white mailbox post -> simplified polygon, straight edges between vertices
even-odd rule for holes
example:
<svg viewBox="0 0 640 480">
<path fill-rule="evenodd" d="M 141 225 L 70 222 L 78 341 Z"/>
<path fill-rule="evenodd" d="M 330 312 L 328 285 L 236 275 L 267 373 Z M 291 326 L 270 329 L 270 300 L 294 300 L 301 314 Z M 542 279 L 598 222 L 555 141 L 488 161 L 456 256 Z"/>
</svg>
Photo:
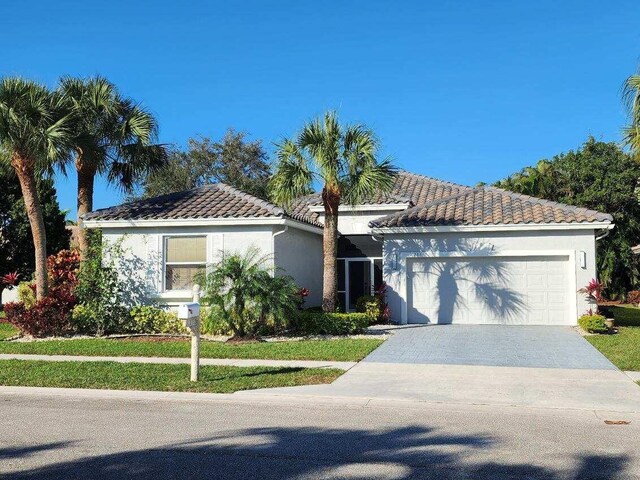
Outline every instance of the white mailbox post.
<svg viewBox="0 0 640 480">
<path fill-rule="evenodd" d="M 194 302 L 182 304 L 178 308 L 178 318 L 184 321 L 186 327 L 190 330 L 191 336 L 191 381 L 198 381 L 199 365 L 200 324 L 199 286 L 195 285 L 194 288 Z"/>
</svg>

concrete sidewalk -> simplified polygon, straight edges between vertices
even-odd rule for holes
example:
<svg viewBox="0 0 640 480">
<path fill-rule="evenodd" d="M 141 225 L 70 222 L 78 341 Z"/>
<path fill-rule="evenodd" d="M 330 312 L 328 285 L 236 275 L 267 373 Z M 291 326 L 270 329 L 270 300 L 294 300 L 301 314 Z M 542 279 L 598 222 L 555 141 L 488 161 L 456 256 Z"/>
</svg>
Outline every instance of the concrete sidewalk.
<svg viewBox="0 0 640 480">
<path fill-rule="evenodd" d="M 0 360 L 29 360 L 62 362 L 67 361 L 99 362 L 106 361 L 122 363 L 141 363 L 164 364 L 190 364 L 190 358 L 160 357 L 133 357 L 111 356 L 87 356 L 53 355 L 11 354 L 0 354 Z M 252 359 L 222 359 L 200 358 L 200 365 L 207 366 L 269 367 L 312 368 L 331 368 L 335 369 L 348 370 L 355 366 L 356 362 L 317 361 L 303 360 L 274 360 Z"/>
<path fill-rule="evenodd" d="M 330 384 L 288 387 L 247 391 L 244 395 L 296 395 L 312 397 L 350 397 L 386 400 L 388 404 L 403 401 L 449 404 L 493 405 L 572 409 L 601 410 L 627 412 L 640 412 L 640 387 L 621 371 L 605 369 L 599 370 L 455 365 L 429 365 L 362 362 Z"/>
</svg>

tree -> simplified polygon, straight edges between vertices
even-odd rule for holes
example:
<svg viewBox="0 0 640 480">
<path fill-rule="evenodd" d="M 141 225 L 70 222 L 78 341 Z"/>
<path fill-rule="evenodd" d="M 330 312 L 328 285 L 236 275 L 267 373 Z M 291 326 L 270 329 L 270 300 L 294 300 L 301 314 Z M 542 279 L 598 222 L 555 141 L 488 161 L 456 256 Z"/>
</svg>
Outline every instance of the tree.
<svg viewBox="0 0 640 480">
<path fill-rule="evenodd" d="M 38 195 L 36 178 L 43 172 L 50 172 L 55 162 L 67 159 L 70 135 L 69 115 L 61 96 L 34 82 L 18 78 L 4 78 L 0 83 L 0 148 L 2 152 L 0 160 L 4 158 L 15 172 L 19 182 L 26 211 L 29 220 L 34 247 L 37 298 L 42 299 L 48 295 L 48 285 L 46 265 L 47 257 L 47 242 L 45 225 L 41 202 Z"/>
<path fill-rule="evenodd" d="M 271 197 L 277 203 L 287 206 L 297 198 L 311 192 L 312 184 L 317 181 L 322 184 L 322 199 L 325 215 L 323 238 L 323 311 L 335 312 L 337 296 L 337 246 L 339 206 L 343 203 L 354 205 L 373 195 L 391 190 L 396 170 L 388 159 L 380 161 L 378 157 L 379 144 L 372 131 L 361 124 L 341 126 L 334 111 L 306 124 L 295 139 L 284 139 L 277 147 L 277 165 L 269 185 Z"/>
<path fill-rule="evenodd" d="M 631 148 L 632 155 L 637 159 L 640 159 L 640 73 L 627 78 L 623 88 L 623 99 L 627 107 L 630 121 L 629 125 L 623 129 L 623 143 Z"/>
<path fill-rule="evenodd" d="M 12 173 L 0 170 L 0 184 L 4 186 L 0 198 L 0 276 L 16 272 L 20 280 L 30 280 L 34 271 L 34 247 L 31 238 L 31 230 L 20 188 L 18 181 Z M 40 179 L 37 183 L 37 192 L 42 206 L 47 243 L 47 256 L 69 248 L 69 233 L 65 227 L 65 212 L 61 211 L 57 200 L 55 187 L 52 179 Z M 0 296 L 4 285 L 0 283 Z"/>
<path fill-rule="evenodd" d="M 270 174 L 268 159 L 260 141 L 247 141 L 245 133 L 229 129 L 220 141 L 213 141 L 209 138 L 189 139 L 187 152 L 177 150 L 171 153 L 169 160 L 164 168 L 149 174 L 141 183 L 142 192 L 140 197 L 147 198 L 190 189 L 216 182 L 224 182 L 245 192 L 261 198 L 266 198 L 266 188 Z"/>
<path fill-rule="evenodd" d="M 640 174 L 640 165 L 614 143 L 600 142 L 591 137 L 580 149 L 555 156 L 549 161 L 544 160 L 535 167 L 528 167 L 521 172 L 496 183 L 498 187 L 547 199 L 609 213 L 614 217 L 615 228 L 599 242 L 597 260 L 600 279 L 605 286 L 607 295 L 613 297 L 623 297 L 628 291 L 636 288 L 640 280 L 640 271 L 638 263 L 630 248 L 640 242 L 640 205 L 637 191 Z"/>
<path fill-rule="evenodd" d="M 153 143 L 157 138 L 157 122 L 151 114 L 131 99 L 121 95 L 115 86 L 105 78 L 99 76 L 86 79 L 65 77 L 60 80 L 59 91 L 62 97 L 68 102 L 73 113 L 73 148 L 75 156 L 75 168 L 77 172 L 77 202 L 78 226 L 82 227 L 82 215 L 93 210 L 94 183 L 96 175 L 105 175 L 108 181 L 126 191 L 131 190 L 139 177 L 166 164 L 167 154 L 165 146 Z M 78 232 L 78 242 L 83 259 L 88 249 L 88 242 L 86 230 L 81 227 Z"/>
</svg>

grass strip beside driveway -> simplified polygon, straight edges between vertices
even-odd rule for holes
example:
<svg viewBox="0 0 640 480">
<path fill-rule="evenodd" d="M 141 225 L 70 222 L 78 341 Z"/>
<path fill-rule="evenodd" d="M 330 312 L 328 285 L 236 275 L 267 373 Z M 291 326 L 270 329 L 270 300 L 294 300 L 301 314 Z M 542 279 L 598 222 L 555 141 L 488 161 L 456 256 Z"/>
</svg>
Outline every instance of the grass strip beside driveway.
<svg viewBox="0 0 640 480">
<path fill-rule="evenodd" d="M 58 362 L 11 360 L 0 361 L 0 385 L 69 388 L 187 392 L 230 393 L 242 390 L 330 383 L 342 374 L 342 370 L 321 369 L 257 367 L 202 366 L 200 370 L 200 381 L 192 383 L 189 379 L 190 365 L 179 365 L 101 362 Z"/>
<path fill-rule="evenodd" d="M 307 340 L 280 342 L 260 342 L 240 344 L 229 344 L 211 341 L 201 341 L 201 358 L 256 359 L 285 360 L 359 361 L 381 344 L 382 340 L 376 339 L 353 339 Z M 190 340 L 177 340 L 155 341 L 136 339 L 72 339 L 31 342 L 0 342 L 0 353 L 56 355 L 115 356 L 166 357 L 190 357 Z"/>
<path fill-rule="evenodd" d="M 595 335 L 585 337 L 589 342 L 609 359 L 613 363 L 622 370 L 631 371 L 640 371 L 640 327 L 620 327 L 617 334 L 607 335 Z"/>
</svg>

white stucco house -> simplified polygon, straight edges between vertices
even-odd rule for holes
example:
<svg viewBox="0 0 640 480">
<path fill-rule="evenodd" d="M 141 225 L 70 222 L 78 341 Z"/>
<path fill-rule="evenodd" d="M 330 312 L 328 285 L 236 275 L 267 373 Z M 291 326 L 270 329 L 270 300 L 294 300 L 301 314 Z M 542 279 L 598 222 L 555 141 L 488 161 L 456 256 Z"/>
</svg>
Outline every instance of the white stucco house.
<svg viewBox="0 0 640 480">
<path fill-rule="evenodd" d="M 549 325 L 573 325 L 590 306 L 578 289 L 596 277 L 596 244 L 613 226 L 611 215 L 535 198 L 490 187 L 468 187 L 402 171 L 397 177 L 392 191 L 354 206 L 340 206 L 338 259 L 340 304 L 348 311 L 355 309 L 355 300 L 385 282 L 394 323 L 467 323 Z M 194 273 L 230 251 L 243 251 L 253 245 L 269 256 L 279 272 L 292 276 L 298 284 L 312 291 L 306 305 L 318 305 L 321 299 L 323 209 L 319 193 L 301 198 L 288 211 L 221 183 L 101 210 L 85 215 L 84 227 L 102 229 L 105 241 L 121 241 L 129 257 L 137 259 L 136 273 L 148 284 L 152 297 L 169 306 L 189 299 Z"/>
</svg>

